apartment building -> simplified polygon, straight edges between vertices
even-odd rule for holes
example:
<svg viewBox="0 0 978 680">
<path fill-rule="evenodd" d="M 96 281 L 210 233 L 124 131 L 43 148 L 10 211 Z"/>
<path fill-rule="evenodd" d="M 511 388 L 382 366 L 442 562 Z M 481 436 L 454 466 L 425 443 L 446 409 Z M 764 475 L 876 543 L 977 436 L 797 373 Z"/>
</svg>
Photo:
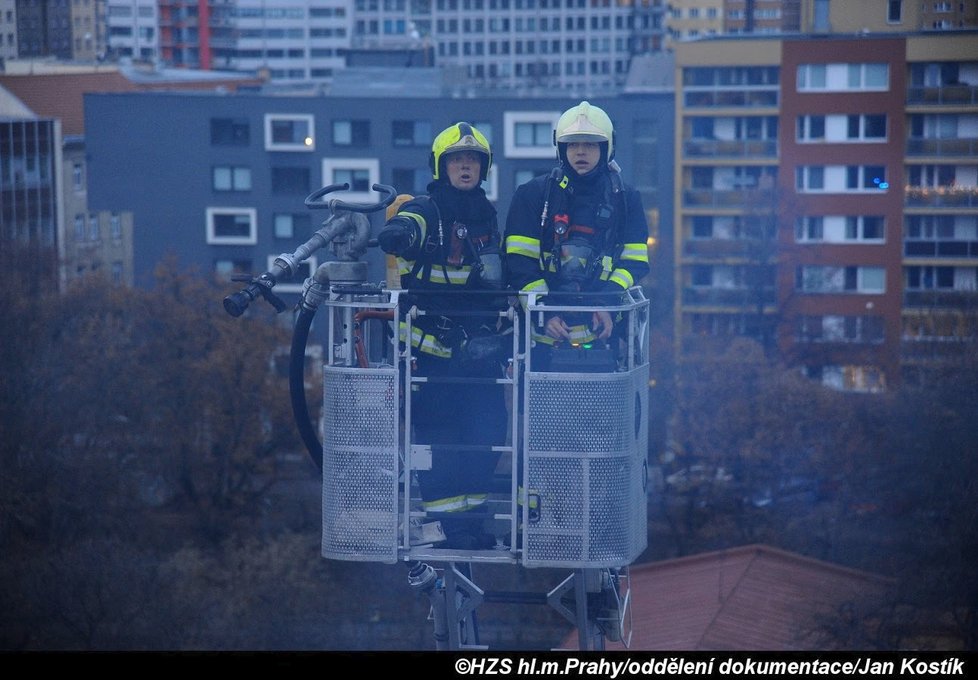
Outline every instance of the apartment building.
<svg viewBox="0 0 978 680">
<path fill-rule="evenodd" d="M 59 120 L 39 117 L 0 87 L 0 243 L 17 243 L 28 248 L 57 254 L 63 231 L 61 169 L 61 126 Z"/>
<path fill-rule="evenodd" d="M 676 277 L 675 348 L 679 362 L 707 358 L 737 336 L 750 336 L 825 384 L 845 390 L 878 391 L 920 374 L 922 354 L 932 354 L 936 339 L 951 345 L 975 341 L 974 314 L 978 227 L 975 128 L 978 112 L 978 35 L 965 31 L 951 35 L 879 34 L 722 38 L 677 44 L 675 244 Z"/>
<path fill-rule="evenodd" d="M 16 58 L 18 54 L 16 0 L 0 0 L 0 60 L 4 61 L 8 59 Z"/>
<path fill-rule="evenodd" d="M 419 65 L 447 67 L 472 87 L 519 90 L 549 89 L 575 93 L 609 92 L 624 85 L 632 56 L 662 49 L 664 0 L 638 0 L 629 3 L 582 0 L 293 0 L 286 4 L 255 0 L 107 0 L 110 47 L 115 55 L 151 60 L 160 59 L 174 66 L 267 72 L 275 82 L 326 81 L 347 65 L 348 54 L 364 52 L 431 55 L 433 62 Z"/>
<path fill-rule="evenodd" d="M 0 57 L 15 44 L 17 50 L 13 55 L 21 58 L 42 57 L 56 57 L 63 60 L 90 61 L 103 57 L 106 50 L 106 23 L 103 0 L 6 0 L 0 3 L 0 31 L 8 23 L 15 22 L 17 35 L 12 41 L 8 35 L 0 35 L 5 44 L 0 50 Z"/>
<path fill-rule="evenodd" d="M 105 4 L 105 17 L 108 55 L 112 60 L 133 59 L 145 61 L 152 61 L 161 57 L 160 40 L 160 14 L 158 10 L 158 0 L 103 0 Z"/>
</svg>

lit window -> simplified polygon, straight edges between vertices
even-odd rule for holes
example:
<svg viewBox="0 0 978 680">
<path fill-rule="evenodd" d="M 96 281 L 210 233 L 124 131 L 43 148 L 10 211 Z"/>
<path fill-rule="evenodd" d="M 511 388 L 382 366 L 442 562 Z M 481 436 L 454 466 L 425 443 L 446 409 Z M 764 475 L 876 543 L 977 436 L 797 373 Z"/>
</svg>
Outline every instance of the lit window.
<svg viewBox="0 0 978 680">
<path fill-rule="evenodd" d="M 293 115 L 275 114 L 265 114 L 265 149 L 272 151 L 315 151 L 315 129 L 313 116 L 298 114 Z"/>
</svg>

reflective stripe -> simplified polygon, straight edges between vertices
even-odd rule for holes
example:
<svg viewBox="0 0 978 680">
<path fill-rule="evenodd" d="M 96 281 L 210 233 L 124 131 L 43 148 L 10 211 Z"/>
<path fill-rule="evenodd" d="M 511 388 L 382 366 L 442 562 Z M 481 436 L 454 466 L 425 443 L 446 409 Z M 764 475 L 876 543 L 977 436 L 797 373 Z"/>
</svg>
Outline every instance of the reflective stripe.
<svg viewBox="0 0 978 680">
<path fill-rule="evenodd" d="M 471 271 L 471 265 L 464 265 L 460 267 L 451 267 L 447 268 L 441 265 L 433 265 L 427 280 L 435 283 L 465 285 L 468 281 Z M 399 257 L 397 260 L 399 274 L 404 275 L 410 274 L 414 269 L 415 261 L 405 260 Z M 418 276 L 418 280 L 424 280 L 422 276 Z"/>
<path fill-rule="evenodd" d="M 451 284 L 463 285 L 467 283 L 469 277 L 471 272 L 471 266 L 467 265 L 457 268 L 452 267 L 448 268 L 440 265 L 433 265 L 430 272 L 429 280 L 435 282 L 445 282 L 446 280 Z"/>
<path fill-rule="evenodd" d="M 529 489 L 526 494 L 530 499 L 529 507 L 534 510 L 538 505 L 539 496 L 537 491 L 533 489 Z M 520 486 L 518 489 L 518 505 L 523 506 L 524 487 Z"/>
<path fill-rule="evenodd" d="M 569 327 L 570 340 L 570 344 L 575 345 L 585 344 L 593 341 L 597 339 L 597 335 L 586 325 L 574 325 Z M 531 336 L 534 341 L 538 343 L 553 346 L 561 342 L 565 342 L 567 340 L 558 340 L 546 335 L 541 335 L 536 332 L 532 332 Z"/>
<path fill-rule="evenodd" d="M 620 259 L 625 260 L 638 261 L 648 263 L 648 246 L 644 243 L 629 243 L 624 245 L 623 251 Z"/>
<path fill-rule="evenodd" d="M 419 327 L 412 327 L 411 331 L 412 333 L 411 343 L 413 347 L 417 348 L 422 352 L 443 358 L 450 358 L 452 355 L 452 350 L 440 342 L 432 335 L 424 333 Z M 406 332 L 407 326 L 406 322 L 400 322 L 399 327 L 399 338 L 402 343 L 406 340 Z"/>
<path fill-rule="evenodd" d="M 505 250 L 506 254 L 512 254 L 526 256 L 534 259 L 538 259 L 540 255 L 540 240 L 529 237 L 515 235 L 511 235 L 506 238 L 505 245 Z"/>
<path fill-rule="evenodd" d="M 423 214 L 403 211 L 398 213 L 398 216 L 403 216 L 414 220 L 419 225 L 421 232 L 421 236 L 420 243 L 423 244 L 426 236 L 427 228 L 427 224 Z"/>
<path fill-rule="evenodd" d="M 549 292 L 549 289 L 545 280 L 541 278 L 530 282 L 523 287 L 520 292 L 523 293 L 532 293 L 545 294 Z M 525 311 L 527 306 L 527 296 L 521 295 L 519 299 L 521 308 Z"/>
<path fill-rule="evenodd" d="M 467 509 L 466 495 L 460 495 L 431 501 L 423 501 L 422 506 L 426 511 L 433 512 L 459 512 Z"/>
<path fill-rule="evenodd" d="M 488 494 L 468 494 L 466 497 L 466 502 L 468 507 L 478 507 L 486 503 L 488 499 Z"/>
<path fill-rule="evenodd" d="M 423 509 L 430 512 L 462 512 L 474 507 L 478 507 L 484 504 L 488 498 L 488 494 L 464 494 L 430 501 L 424 501 L 422 504 Z"/>
<path fill-rule="evenodd" d="M 634 282 L 633 277 L 628 270 L 619 268 L 612 273 L 610 280 L 618 284 L 624 289 L 630 288 Z"/>
</svg>

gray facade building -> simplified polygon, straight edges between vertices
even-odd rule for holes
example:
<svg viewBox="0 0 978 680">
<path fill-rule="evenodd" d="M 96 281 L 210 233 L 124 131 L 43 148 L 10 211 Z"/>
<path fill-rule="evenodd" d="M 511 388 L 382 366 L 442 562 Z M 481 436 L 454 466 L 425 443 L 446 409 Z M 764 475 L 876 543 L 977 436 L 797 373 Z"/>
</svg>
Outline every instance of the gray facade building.
<svg viewBox="0 0 978 680">
<path fill-rule="evenodd" d="M 307 209 L 303 200 L 312 192 L 329 184 L 349 182 L 352 190 L 343 195 L 348 201 L 373 201 L 375 183 L 393 185 L 399 193 L 420 193 L 429 179 L 428 156 L 433 135 L 457 120 L 468 120 L 489 136 L 494 152 L 493 170 L 484 188 L 497 207 L 502 227 L 515 186 L 547 171 L 556 163 L 551 131 L 561 112 L 579 102 L 573 99 L 328 96 L 147 92 L 85 95 L 89 206 L 92 211 L 133 212 L 133 277 L 137 286 L 147 281 L 158 261 L 171 252 L 182 265 L 227 277 L 236 273 L 260 273 L 269 269 L 274 256 L 293 251 L 312 235 L 329 213 Z M 605 108 L 616 122 L 616 156 L 627 182 L 641 190 L 652 228 L 670 223 L 672 148 L 672 94 L 644 94 L 591 101 Z M 383 253 L 370 251 L 371 280 L 384 279 Z M 284 293 L 300 293 L 302 278 L 275 289 Z M 375 231 L 384 217 L 379 212 L 373 216 Z M 328 254 L 319 252 L 320 263 Z"/>
</svg>

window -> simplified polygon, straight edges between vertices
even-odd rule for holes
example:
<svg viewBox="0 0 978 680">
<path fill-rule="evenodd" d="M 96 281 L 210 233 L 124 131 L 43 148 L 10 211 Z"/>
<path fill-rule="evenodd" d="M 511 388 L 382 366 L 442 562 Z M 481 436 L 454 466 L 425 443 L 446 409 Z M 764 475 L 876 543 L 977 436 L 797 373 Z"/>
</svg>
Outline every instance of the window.
<svg viewBox="0 0 978 680">
<path fill-rule="evenodd" d="M 214 261 L 214 271 L 218 278 L 229 282 L 234 275 L 251 275 L 252 265 L 251 260 L 243 259 L 218 259 Z"/>
<path fill-rule="evenodd" d="M 296 195 L 307 196 L 311 191 L 310 170 L 306 167 L 272 167 L 271 172 L 271 189 L 273 194 L 284 195 Z"/>
<path fill-rule="evenodd" d="M 206 239 L 209 244 L 244 245 L 253 245 L 257 244 L 256 213 L 254 208 L 215 208 L 206 208 Z"/>
<path fill-rule="evenodd" d="M 821 191 L 825 189 L 824 178 L 824 167 L 820 166 L 801 166 L 796 169 L 796 188 L 800 191 Z"/>
<path fill-rule="evenodd" d="M 906 284 L 907 290 L 956 290 L 973 292 L 978 289 L 978 279 L 976 275 L 978 268 L 974 267 L 930 266 L 910 266 L 905 268 Z"/>
<path fill-rule="evenodd" d="M 84 190 L 84 181 L 83 166 L 79 161 L 72 164 L 72 182 L 74 191 L 79 192 Z"/>
<path fill-rule="evenodd" d="M 110 218 L 110 237 L 117 240 L 122 238 L 122 227 L 121 218 L 118 213 L 111 213 Z"/>
<path fill-rule="evenodd" d="M 333 133 L 332 138 L 333 144 L 340 146 L 364 147 L 369 145 L 370 141 L 370 125 L 368 120 L 338 120 L 332 122 L 332 127 Z"/>
<path fill-rule="evenodd" d="M 215 118 L 210 120 L 210 131 L 211 145 L 218 146 L 247 146 L 250 142 L 250 127 L 247 119 L 233 118 Z"/>
<path fill-rule="evenodd" d="M 887 5 L 887 23 L 902 23 L 902 0 L 888 0 Z"/>
<path fill-rule="evenodd" d="M 801 116 L 797 119 L 796 138 L 799 143 L 813 142 L 885 141 L 887 134 L 887 124 L 885 114 L 862 115 L 836 115 L 821 115 Z"/>
<path fill-rule="evenodd" d="M 291 115 L 279 114 L 265 114 L 265 149 L 271 151 L 315 151 L 315 132 L 313 116 L 300 114 Z"/>
<path fill-rule="evenodd" d="M 275 292 L 285 292 L 302 293 L 304 281 L 310 278 L 316 270 L 318 266 L 318 257 L 314 254 L 298 264 L 297 272 L 291 277 L 283 280 L 276 284 L 275 288 Z M 267 266 L 266 271 L 270 271 L 273 268 L 276 255 L 269 255 L 267 259 Z"/>
<path fill-rule="evenodd" d="M 351 158 L 328 158 L 323 160 L 323 186 L 331 184 L 349 184 L 350 188 L 344 195 L 344 199 L 353 202 L 373 202 L 379 200 L 379 195 L 372 190 L 373 185 L 379 183 L 379 161 L 375 159 Z"/>
<path fill-rule="evenodd" d="M 865 166 L 800 166 L 795 168 L 795 186 L 797 191 L 803 193 L 848 193 L 877 192 L 889 189 L 884 166 L 869 165 Z"/>
<path fill-rule="evenodd" d="M 823 217 L 818 216 L 797 217 L 795 228 L 795 240 L 800 243 L 805 242 L 821 242 L 824 237 Z"/>
<path fill-rule="evenodd" d="M 876 91 L 888 89 L 888 63 L 833 63 L 831 64 L 799 64 L 797 72 L 797 91 L 802 92 L 827 91 Z"/>
<path fill-rule="evenodd" d="M 100 240 L 100 227 L 98 215 L 93 213 L 88 216 L 89 234 L 89 239 L 92 241 L 96 241 Z"/>
<path fill-rule="evenodd" d="M 885 387 L 885 374 L 879 367 L 859 365 L 825 365 L 805 368 L 805 374 L 810 378 L 820 381 L 822 385 L 840 391 L 863 392 L 882 392 Z"/>
<path fill-rule="evenodd" d="M 517 147 L 523 147 L 546 146 L 551 138 L 551 129 L 546 123 L 537 123 L 525 122 L 523 123 L 516 123 L 514 127 L 514 141 Z"/>
<path fill-rule="evenodd" d="M 908 184 L 915 187 L 947 187 L 956 185 L 956 172 L 954 166 L 946 165 L 917 165 L 909 166 L 907 170 Z"/>
<path fill-rule="evenodd" d="M 886 181 L 885 176 L 885 167 L 876 165 L 869 165 L 865 166 L 846 166 L 846 188 L 852 190 L 874 190 L 887 189 L 889 185 Z"/>
<path fill-rule="evenodd" d="M 886 118 L 885 114 L 864 115 L 850 115 L 847 119 L 847 138 L 851 140 L 860 140 L 885 141 L 886 137 Z"/>
<path fill-rule="evenodd" d="M 504 134 L 505 138 L 504 155 L 508 158 L 552 158 L 556 155 L 553 143 L 553 131 L 560 114 L 559 112 L 505 112 L 504 117 Z"/>
<path fill-rule="evenodd" d="M 881 216 L 850 216 L 846 218 L 846 226 L 845 241 L 878 242 L 883 242 L 884 238 L 884 218 Z"/>
<path fill-rule="evenodd" d="M 885 270 L 881 267 L 857 266 L 838 267 L 832 266 L 804 266 L 796 268 L 796 289 L 802 292 L 811 293 L 857 293 L 880 294 L 885 293 Z"/>
<path fill-rule="evenodd" d="M 74 237 L 76 242 L 83 242 L 86 237 L 86 222 L 84 214 L 79 213 L 74 216 Z"/>
<path fill-rule="evenodd" d="M 311 216 L 304 213 L 295 214 L 291 213 L 276 213 L 273 218 L 273 233 L 275 238 L 284 239 L 307 239 L 311 234 Z"/>
<path fill-rule="evenodd" d="M 426 186 L 431 177 L 431 171 L 427 168 L 394 168 L 392 171 L 393 186 L 401 193 L 407 193 L 413 195 L 417 195 L 425 192 Z"/>
<path fill-rule="evenodd" d="M 431 141 L 432 137 L 431 123 L 427 121 L 396 120 L 392 122 L 392 142 L 395 147 L 406 147 L 427 146 Z"/>
<path fill-rule="evenodd" d="M 826 216 L 809 216 L 797 218 L 795 226 L 795 238 L 798 243 L 813 242 L 836 243 L 868 242 L 879 243 L 884 242 L 884 218 L 880 216 L 851 216 L 830 215 Z"/>
<path fill-rule="evenodd" d="M 222 166 L 215 166 L 213 169 L 213 191 L 250 191 L 252 187 L 250 168 L 246 167 Z"/>
</svg>

